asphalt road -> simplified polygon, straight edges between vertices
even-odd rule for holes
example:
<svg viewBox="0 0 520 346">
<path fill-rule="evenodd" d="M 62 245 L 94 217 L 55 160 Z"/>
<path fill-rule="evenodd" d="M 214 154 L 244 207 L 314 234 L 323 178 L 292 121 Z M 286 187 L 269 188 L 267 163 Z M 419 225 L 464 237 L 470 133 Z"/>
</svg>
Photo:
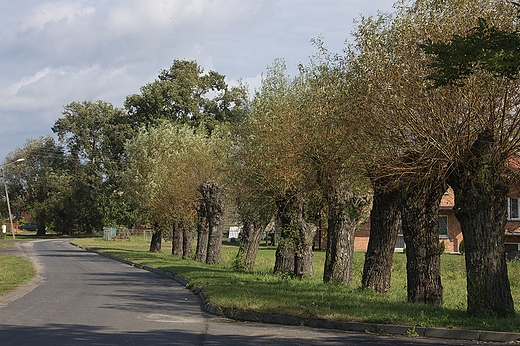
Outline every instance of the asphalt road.
<svg viewBox="0 0 520 346">
<path fill-rule="evenodd" d="M 202 311 L 197 297 L 173 280 L 87 252 L 72 246 L 65 240 L 46 240 L 20 243 L 20 247 L 36 264 L 39 275 L 33 282 L 8 295 L 0 296 L 0 345 L 35 345 L 39 346 L 54 345 L 273 345 L 474 345 L 476 342 L 436 339 L 416 338 L 396 336 L 383 336 L 299 327 L 237 322 L 211 315 Z"/>
</svg>

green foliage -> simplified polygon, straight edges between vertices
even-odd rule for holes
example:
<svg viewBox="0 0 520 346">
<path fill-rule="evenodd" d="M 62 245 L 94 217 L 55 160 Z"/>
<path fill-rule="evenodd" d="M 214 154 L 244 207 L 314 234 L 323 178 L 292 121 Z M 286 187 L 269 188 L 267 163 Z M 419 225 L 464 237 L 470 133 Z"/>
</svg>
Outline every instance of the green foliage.
<svg viewBox="0 0 520 346">
<path fill-rule="evenodd" d="M 416 330 L 416 328 L 414 325 L 411 329 L 407 330 L 404 334 L 404 336 L 412 337 L 416 337 L 419 336 L 419 335 Z"/>
<path fill-rule="evenodd" d="M 430 65 L 435 71 L 427 77 L 434 82 L 434 87 L 446 85 L 462 85 L 461 80 L 478 71 L 486 71 L 498 76 L 514 79 L 518 77 L 520 69 L 520 31 L 505 31 L 489 25 L 485 19 L 479 18 L 478 25 L 470 30 L 466 36 L 454 35 L 449 42 L 434 42 L 430 39 L 419 46 L 428 54 L 433 55 L 434 58 Z"/>
<path fill-rule="evenodd" d="M 224 156 L 229 144 L 226 137 L 216 128 L 211 136 L 207 135 L 204 129 L 196 130 L 189 126 L 164 121 L 158 126 L 147 130 L 142 129 L 136 137 L 127 143 L 128 159 L 128 168 L 124 174 L 125 190 L 125 196 L 139 206 L 142 213 L 140 222 L 158 222 L 163 229 L 169 230 L 174 219 L 189 225 L 194 224 L 196 216 L 196 205 L 200 195 L 197 189 L 200 184 L 209 180 L 220 181 L 220 175 L 224 161 Z"/>
<path fill-rule="evenodd" d="M 232 269 L 236 271 L 244 271 L 246 266 L 246 262 L 245 264 L 246 258 L 246 252 L 244 251 L 241 252 L 239 251 L 236 257 L 232 260 L 231 265 Z M 240 246 L 243 246 L 241 243 Z"/>
<path fill-rule="evenodd" d="M 72 214 L 72 222 L 66 224 L 90 233 L 95 230 L 101 230 L 104 224 L 121 224 L 128 216 L 120 191 L 122 190 L 120 178 L 124 156 L 124 144 L 133 134 L 123 111 L 104 101 L 85 101 L 81 103 L 74 102 L 64 107 L 63 113 L 64 117 L 57 120 L 52 129 L 66 148 L 68 152 L 68 168 L 71 173 L 69 197 L 74 208 L 68 210 L 67 216 Z"/>
<path fill-rule="evenodd" d="M 35 140 L 29 140 L 21 147 L 12 152 L 5 161 L 12 162 L 17 158 L 24 158 L 23 162 L 7 164 L 6 176 L 13 208 L 17 210 L 29 210 L 32 222 L 37 224 L 39 228 L 39 235 L 44 235 L 46 228 L 62 231 L 59 225 L 63 222 L 62 216 L 66 207 L 69 188 L 68 184 L 71 176 L 67 163 L 67 159 L 63 147 L 56 143 L 52 137 L 42 137 Z"/>
<path fill-rule="evenodd" d="M 154 127 L 162 120 L 166 120 L 188 125 L 195 128 L 203 126 L 211 133 L 219 123 L 228 123 L 237 122 L 245 116 L 248 102 L 246 88 L 242 86 L 229 88 L 225 81 L 225 76 L 221 75 L 214 71 L 204 72 L 197 62 L 185 60 L 175 60 L 170 68 L 162 71 L 155 81 L 147 84 L 141 88 L 141 93 L 128 96 L 125 102 L 125 107 L 128 113 L 132 126 L 137 127 Z"/>
</svg>

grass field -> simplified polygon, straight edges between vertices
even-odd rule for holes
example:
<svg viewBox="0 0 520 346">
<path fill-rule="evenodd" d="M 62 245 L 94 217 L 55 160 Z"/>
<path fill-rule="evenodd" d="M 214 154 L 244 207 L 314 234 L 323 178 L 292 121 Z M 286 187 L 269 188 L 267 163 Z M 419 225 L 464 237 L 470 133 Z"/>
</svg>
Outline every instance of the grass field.
<svg viewBox="0 0 520 346">
<path fill-rule="evenodd" d="M 23 257 L 3 254 L 0 257 L 0 295 L 4 294 L 27 282 L 35 276 L 35 271 L 31 262 L 31 261 Z M 0 242 L 1 245 L 4 242 Z"/>
<path fill-rule="evenodd" d="M 222 265 L 208 265 L 191 260 L 183 260 L 171 254 L 170 243 L 164 243 L 162 253 L 156 254 L 148 252 L 149 243 L 138 237 L 133 237 L 131 241 L 104 241 L 99 238 L 77 239 L 76 243 L 84 247 L 96 249 L 123 258 L 174 273 L 189 280 L 191 289 L 198 287 L 202 288 L 212 304 L 217 307 L 286 315 L 308 318 L 315 318 L 422 326 L 475 329 L 520 332 L 520 318 L 469 318 L 466 314 L 466 286 L 463 256 L 444 254 L 441 259 L 442 265 L 442 281 L 444 289 L 444 308 L 406 303 L 406 258 L 404 253 L 395 253 L 394 260 L 391 291 L 386 294 L 378 294 L 370 290 L 361 290 L 360 286 L 364 257 L 364 253 L 355 253 L 354 266 L 354 283 L 348 287 L 343 285 L 322 283 L 323 268 L 325 252 L 315 252 L 315 276 L 311 279 L 298 280 L 286 275 L 272 275 L 276 248 L 264 246 L 260 248 L 254 272 L 233 271 L 233 261 L 238 249 L 236 245 L 223 245 Z M 520 304 L 520 262 L 512 262 L 508 264 L 513 297 L 518 308 Z"/>
</svg>

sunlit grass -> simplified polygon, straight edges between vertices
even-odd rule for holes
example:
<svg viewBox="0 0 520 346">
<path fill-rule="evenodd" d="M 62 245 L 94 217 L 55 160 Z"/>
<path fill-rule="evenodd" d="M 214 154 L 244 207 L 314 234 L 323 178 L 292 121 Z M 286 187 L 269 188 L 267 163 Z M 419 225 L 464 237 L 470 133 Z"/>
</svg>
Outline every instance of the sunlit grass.
<svg viewBox="0 0 520 346">
<path fill-rule="evenodd" d="M 11 255 L 0 255 L 0 295 L 4 294 L 27 282 L 35 276 L 35 271 L 30 260 L 23 257 Z"/>
<path fill-rule="evenodd" d="M 14 246 L 15 244 L 16 243 L 12 240 L 1 239 L 0 242 L 0 249 L 5 248 L 10 248 Z"/>
<path fill-rule="evenodd" d="M 191 288 L 201 287 L 212 304 L 217 307 L 286 315 L 308 318 L 316 318 L 423 326 L 495 330 L 520 332 L 520 318 L 516 317 L 507 319 L 491 318 L 484 319 L 468 318 L 465 312 L 466 306 L 466 283 L 463 256 L 444 254 L 441 259 L 442 267 L 442 282 L 444 289 L 444 308 L 406 303 L 406 256 L 402 253 L 395 253 L 392 277 L 392 288 L 388 294 L 378 294 L 370 290 L 361 290 L 361 276 L 363 267 L 364 253 L 355 253 L 354 262 L 354 283 L 349 286 L 322 283 L 323 269 L 325 253 L 317 250 L 314 255 L 315 277 L 299 280 L 286 275 L 272 275 L 275 256 L 275 247 L 260 246 L 254 272 L 233 271 L 232 263 L 238 249 L 237 245 L 223 245 L 222 265 L 208 265 L 191 260 L 183 260 L 171 254 L 171 243 L 164 243 L 162 253 L 156 254 L 148 252 L 149 244 L 139 237 L 133 237 L 131 241 L 115 241 L 107 242 L 100 239 L 78 239 L 76 243 L 140 263 L 172 272 L 189 280 Z M 512 261 L 509 265 L 509 272 L 514 300 L 520 305 L 520 263 Z"/>
</svg>

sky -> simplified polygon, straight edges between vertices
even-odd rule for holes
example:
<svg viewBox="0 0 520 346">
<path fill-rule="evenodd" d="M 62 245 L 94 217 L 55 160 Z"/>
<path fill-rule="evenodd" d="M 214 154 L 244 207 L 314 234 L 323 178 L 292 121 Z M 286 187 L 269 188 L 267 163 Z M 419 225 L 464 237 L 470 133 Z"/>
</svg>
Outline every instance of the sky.
<svg viewBox="0 0 520 346">
<path fill-rule="evenodd" d="M 140 92 L 140 87 L 155 80 L 161 70 L 169 68 L 175 59 L 196 60 L 206 71 L 213 70 L 225 76 L 229 85 L 237 85 L 239 80 L 248 84 L 251 91 L 259 87 L 262 75 L 275 59 L 283 58 L 291 75 L 295 75 L 298 63 L 306 63 L 315 50 L 310 40 L 321 36 L 330 52 L 341 53 L 346 41 L 352 42 L 351 32 L 355 29 L 355 21 L 363 16 L 376 15 L 378 11 L 387 12 L 393 11 L 393 0 L 61 0 L 0 0 L 0 161 L 17 148 L 23 146 L 27 139 L 53 135 L 51 128 L 56 120 L 62 116 L 63 107 L 72 102 L 104 100 L 122 108 L 126 96 Z"/>
</svg>

